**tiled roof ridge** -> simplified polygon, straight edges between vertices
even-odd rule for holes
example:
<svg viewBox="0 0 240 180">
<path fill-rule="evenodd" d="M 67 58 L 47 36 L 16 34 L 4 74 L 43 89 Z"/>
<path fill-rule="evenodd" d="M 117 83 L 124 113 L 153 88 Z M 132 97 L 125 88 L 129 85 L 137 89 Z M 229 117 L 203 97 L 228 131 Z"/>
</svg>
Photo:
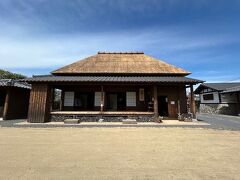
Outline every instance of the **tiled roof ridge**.
<svg viewBox="0 0 240 180">
<path fill-rule="evenodd" d="M 198 83 L 202 83 L 203 81 L 191 78 L 179 76 L 58 76 L 52 75 L 54 76 L 49 76 L 43 77 L 45 76 L 38 77 L 34 77 L 25 79 L 25 81 L 29 83 L 34 82 L 122 82 L 122 83 L 126 82 L 137 83 L 135 82 L 144 83 L 150 83 L 169 82 L 173 82 Z"/>
<path fill-rule="evenodd" d="M 144 54 L 144 52 L 142 51 L 111 51 L 113 52 L 107 51 L 98 51 L 98 54 Z"/>
<path fill-rule="evenodd" d="M 31 89 L 31 85 L 24 81 L 26 80 L 22 79 L 0 79 L 0 86 L 5 86 L 18 87 L 22 88 Z"/>
</svg>

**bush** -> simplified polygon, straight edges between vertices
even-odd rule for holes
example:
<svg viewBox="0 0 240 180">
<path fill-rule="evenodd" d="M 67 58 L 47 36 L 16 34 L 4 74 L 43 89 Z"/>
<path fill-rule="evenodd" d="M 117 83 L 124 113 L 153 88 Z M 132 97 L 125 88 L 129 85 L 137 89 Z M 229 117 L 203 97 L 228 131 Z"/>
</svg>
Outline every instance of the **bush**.
<svg viewBox="0 0 240 180">
<path fill-rule="evenodd" d="M 27 77 L 23 75 L 22 74 L 12 73 L 11 72 L 0 69 L 0 79 L 23 79 Z"/>
</svg>

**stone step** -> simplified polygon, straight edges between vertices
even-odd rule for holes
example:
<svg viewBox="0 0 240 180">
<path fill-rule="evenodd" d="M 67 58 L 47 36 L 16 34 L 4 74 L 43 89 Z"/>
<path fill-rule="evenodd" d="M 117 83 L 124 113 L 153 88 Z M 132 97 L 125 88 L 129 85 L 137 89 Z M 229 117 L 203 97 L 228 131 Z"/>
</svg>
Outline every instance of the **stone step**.
<svg viewBox="0 0 240 180">
<path fill-rule="evenodd" d="M 65 119 L 64 122 L 64 124 L 76 124 L 80 123 L 80 120 L 78 119 Z"/>
<path fill-rule="evenodd" d="M 125 119 L 121 121 L 123 122 L 121 123 L 126 124 L 137 124 L 137 120 L 135 119 Z"/>
</svg>

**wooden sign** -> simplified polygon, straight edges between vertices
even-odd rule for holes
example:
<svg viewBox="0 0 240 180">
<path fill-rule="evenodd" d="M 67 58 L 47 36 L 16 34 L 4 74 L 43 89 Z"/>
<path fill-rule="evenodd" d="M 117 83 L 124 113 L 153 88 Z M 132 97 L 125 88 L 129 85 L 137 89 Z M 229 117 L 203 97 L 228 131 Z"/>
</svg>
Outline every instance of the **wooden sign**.
<svg viewBox="0 0 240 180">
<path fill-rule="evenodd" d="M 144 93 L 144 88 L 140 88 L 139 91 L 139 101 L 144 101 L 145 98 Z"/>
</svg>

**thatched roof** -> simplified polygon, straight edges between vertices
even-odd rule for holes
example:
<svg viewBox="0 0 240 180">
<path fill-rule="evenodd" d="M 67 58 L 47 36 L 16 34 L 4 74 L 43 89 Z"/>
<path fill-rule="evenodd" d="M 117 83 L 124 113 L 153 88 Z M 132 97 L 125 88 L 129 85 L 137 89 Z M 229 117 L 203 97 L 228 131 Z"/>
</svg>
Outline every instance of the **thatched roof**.
<svg viewBox="0 0 240 180">
<path fill-rule="evenodd" d="M 187 75 L 191 73 L 187 71 L 169 64 L 165 62 L 146 55 L 142 52 L 114 52 L 110 53 L 106 52 L 99 52 L 95 55 L 82 60 L 80 60 L 74 63 L 61 68 L 52 72 L 52 74 L 58 75 L 65 74 L 152 74 L 173 75 Z"/>
</svg>

